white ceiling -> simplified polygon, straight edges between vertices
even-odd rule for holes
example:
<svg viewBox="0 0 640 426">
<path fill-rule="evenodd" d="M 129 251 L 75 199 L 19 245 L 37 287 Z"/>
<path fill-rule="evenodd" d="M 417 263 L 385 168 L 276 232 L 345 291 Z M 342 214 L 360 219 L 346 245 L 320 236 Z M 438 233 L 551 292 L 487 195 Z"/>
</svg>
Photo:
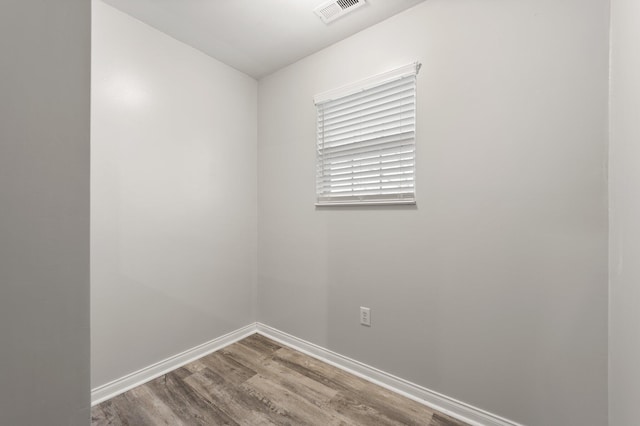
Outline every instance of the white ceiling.
<svg viewBox="0 0 640 426">
<path fill-rule="evenodd" d="M 368 0 L 366 5 L 326 26 L 312 10 L 327 0 L 103 0 L 108 4 L 158 29 L 255 78 L 264 76 L 421 2 L 425 0 Z"/>
</svg>

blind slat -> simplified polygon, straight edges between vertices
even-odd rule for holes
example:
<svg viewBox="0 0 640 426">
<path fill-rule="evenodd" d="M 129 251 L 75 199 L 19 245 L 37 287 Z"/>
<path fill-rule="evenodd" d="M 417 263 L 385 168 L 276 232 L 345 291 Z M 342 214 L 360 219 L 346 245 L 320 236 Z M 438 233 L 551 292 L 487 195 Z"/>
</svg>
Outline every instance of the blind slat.
<svg viewBox="0 0 640 426">
<path fill-rule="evenodd" d="M 355 154 L 362 152 L 372 152 L 378 149 L 389 148 L 394 145 L 401 146 L 413 144 L 415 131 L 411 130 L 406 132 L 388 135 L 370 139 L 362 140 L 354 140 L 350 143 L 343 143 L 339 145 L 319 147 L 319 153 L 327 158 L 330 158 L 336 154 L 348 152 L 352 152 Z M 368 148 L 363 151 L 364 148 Z"/>
<path fill-rule="evenodd" d="M 405 132 L 413 129 L 413 116 L 411 120 L 404 118 L 383 123 L 372 124 L 364 129 L 359 129 L 324 137 L 324 146 L 339 146 L 357 141 L 369 140 L 376 139 L 387 136 L 394 135 L 400 132 Z"/>
<path fill-rule="evenodd" d="M 391 164 L 396 164 L 402 162 L 410 162 L 415 160 L 413 153 L 406 152 L 395 155 L 391 155 L 361 158 L 338 161 L 326 162 L 318 165 L 317 171 L 333 175 L 337 175 L 347 171 L 356 171 L 379 167 L 380 165 Z"/>
<path fill-rule="evenodd" d="M 379 176 L 394 170 L 411 170 L 415 166 L 414 159 L 409 160 L 401 161 L 379 165 L 382 167 L 377 167 L 367 166 L 351 168 L 345 168 L 334 171 L 333 170 L 331 175 L 325 175 L 324 181 L 328 180 L 330 181 L 343 180 L 349 178 L 356 179 L 360 176 L 367 176 L 372 175 Z"/>
<path fill-rule="evenodd" d="M 352 101 L 337 105 L 336 104 L 322 105 L 320 107 L 321 112 L 329 118 L 333 116 L 347 114 L 364 109 L 373 104 L 380 104 L 403 98 L 412 97 L 415 92 L 413 85 L 407 84 L 399 87 L 379 92 L 374 95 L 370 94 L 364 97 Z"/>
<path fill-rule="evenodd" d="M 329 127 L 327 126 L 323 129 L 319 129 L 319 133 L 326 138 L 359 130 L 368 126 L 387 124 L 393 123 L 399 120 L 415 120 L 413 108 L 409 110 L 405 107 L 399 107 L 381 113 L 373 114 L 369 116 L 350 120 L 339 125 Z"/>
<path fill-rule="evenodd" d="M 316 186 L 317 190 L 324 190 L 327 188 L 331 188 L 333 192 L 344 192 L 345 190 L 352 191 L 357 191 L 357 192 L 371 188 L 376 188 L 380 189 L 384 188 L 403 187 L 413 187 L 413 179 L 388 178 L 382 181 L 372 180 L 361 180 L 358 185 L 349 185 L 345 183 L 325 184 L 320 184 Z"/>
<path fill-rule="evenodd" d="M 373 195 L 384 195 L 388 196 L 400 194 L 412 194 L 413 185 L 408 185 L 405 187 L 394 187 L 379 189 L 381 188 L 374 187 L 366 189 L 361 190 L 356 193 L 352 191 L 343 190 L 341 191 L 337 191 L 326 197 L 352 196 Z"/>
<path fill-rule="evenodd" d="M 368 116 L 378 114 L 385 114 L 387 110 L 399 109 L 415 103 L 415 99 L 412 97 L 404 97 L 393 101 L 377 105 L 364 109 L 359 110 L 351 114 L 340 115 L 333 118 L 324 118 L 318 121 L 318 127 L 320 130 L 320 125 L 325 128 L 337 127 L 346 122 L 351 122 L 366 119 Z"/>
<path fill-rule="evenodd" d="M 331 139 L 341 138 L 351 134 L 356 135 L 365 131 L 370 131 L 379 128 L 401 128 L 405 125 L 413 127 L 415 121 L 414 110 L 408 110 L 406 109 L 397 111 L 392 114 L 379 116 L 365 120 L 358 120 L 347 125 L 339 127 L 326 127 L 323 129 L 319 129 L 319 136 L 323 137 L 325 141 Z"/>
<path fill-rule="evenodd" d="M 357 115 L 372 108 L 387 104 L 391 102 L 403 101 L 407 103 L 412 103 L 415 90 L 413 88 L 393 94 L 390 94 L 382 98 L 375 99 L 371 99 L 363 103 L 339 110 L 334 110 L 327 107 L 319 112 L 324 116 L 325 119 L 330 120 L 339 117 L 345 117 L 351 115 Z"/>
<path fill-rule="evenodd" d="M 329 103 L 333 106 L 338 106 L 350 101 L 376 95 L 378 93 L 400 86 L 405 85 L 411 83 L 406 80 L 399 78 L 381 84 L 366 90 L 360 90 L 352 94 L 344 96 L 334 100 L 320 103 L 319 106 L 325 106 L 329 105 Z"/>
<path fill-rule="evenodd" d="M 360 161 L 361 157 L 352 157 L 353 152 L 348 151 L 346 152 L 340 152 L 333 155 L 327 158 L 318 165 L 323 167 L 321 168 L 327 167 L 331 168 L 339 164 L 344 164 L 348 161 Z M 361 152 L 356 152 L 355 155 L 368 155 L 372 151 L 367 147 L 361 148 Z M 380 150 L 380 152 L 392 152 L 396 149 L 396 145 L 391 145 L 385 150 Z M 410 141 L 406 141 L 406 145 L 399 147 L 406 149 L 411 148 Z M 319 172 L 324 170 L 318 169 Z M 331 173 L 330 169 L 328 172 Z"/>
<path fill-rule="evenodd" d="M 327 188 L 330 187 L 333 193 L 346 192 L 344 191 L 359 192 L 366 190 L 398 188 L 403 187 L 408 188 L 413 186 L 413 179 L 388 179 L 384 181 L 363 181 L 357 186 L 343 184 L 329 185 L 317 185 L 316 189 L 323 191 Z"/>
</svg>

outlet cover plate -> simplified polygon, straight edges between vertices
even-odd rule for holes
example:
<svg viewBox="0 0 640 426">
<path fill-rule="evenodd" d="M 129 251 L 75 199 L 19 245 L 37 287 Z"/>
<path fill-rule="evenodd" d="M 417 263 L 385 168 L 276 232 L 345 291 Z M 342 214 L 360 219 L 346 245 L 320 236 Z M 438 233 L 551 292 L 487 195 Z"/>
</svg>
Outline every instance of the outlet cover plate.
<svg viewBox="0 0 640 426">
<path fill-rule="evenodd" d="M 371 325 L 371 312 L 370 308 L 366 307 L 360 307 L 360 324 L 366 326 L 370 327 Z"/>
</svg>

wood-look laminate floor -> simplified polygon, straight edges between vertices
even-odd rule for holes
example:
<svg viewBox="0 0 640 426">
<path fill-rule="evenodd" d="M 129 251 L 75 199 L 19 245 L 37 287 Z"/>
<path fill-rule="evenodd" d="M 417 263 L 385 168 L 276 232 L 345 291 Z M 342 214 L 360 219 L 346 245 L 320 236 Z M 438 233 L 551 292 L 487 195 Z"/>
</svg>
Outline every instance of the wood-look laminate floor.
<svg viewBox="0 0 640 426">
<path fill-rule="evenodd" d="M 92 425 L 136 426 L 155 425 L 339 425 L 410 425 L 433 426 L 465 426 L 461 422 L 434 411 L 425 406 L 277 343 L 257 333 L 240 341 L 96 406 L 92 408 Z"/>
</svg>

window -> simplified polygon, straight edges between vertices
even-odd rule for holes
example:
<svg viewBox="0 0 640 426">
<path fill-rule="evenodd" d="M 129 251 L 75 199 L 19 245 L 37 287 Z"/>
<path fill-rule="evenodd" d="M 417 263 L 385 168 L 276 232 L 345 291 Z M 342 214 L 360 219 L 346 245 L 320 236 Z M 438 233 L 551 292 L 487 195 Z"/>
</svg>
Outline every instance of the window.
<svg viewBox="0 0 640 426">
<path fill-rule="evenodd" d="M 316 181 L 317 205 L 394 204 L 415 204 L 415 158 L 416 78 L 420 65 L 416 63 L 366 80 L 357 84 L 319 95 L 314 98 L 317 109 L 317 166 Z"/>
</svg>

